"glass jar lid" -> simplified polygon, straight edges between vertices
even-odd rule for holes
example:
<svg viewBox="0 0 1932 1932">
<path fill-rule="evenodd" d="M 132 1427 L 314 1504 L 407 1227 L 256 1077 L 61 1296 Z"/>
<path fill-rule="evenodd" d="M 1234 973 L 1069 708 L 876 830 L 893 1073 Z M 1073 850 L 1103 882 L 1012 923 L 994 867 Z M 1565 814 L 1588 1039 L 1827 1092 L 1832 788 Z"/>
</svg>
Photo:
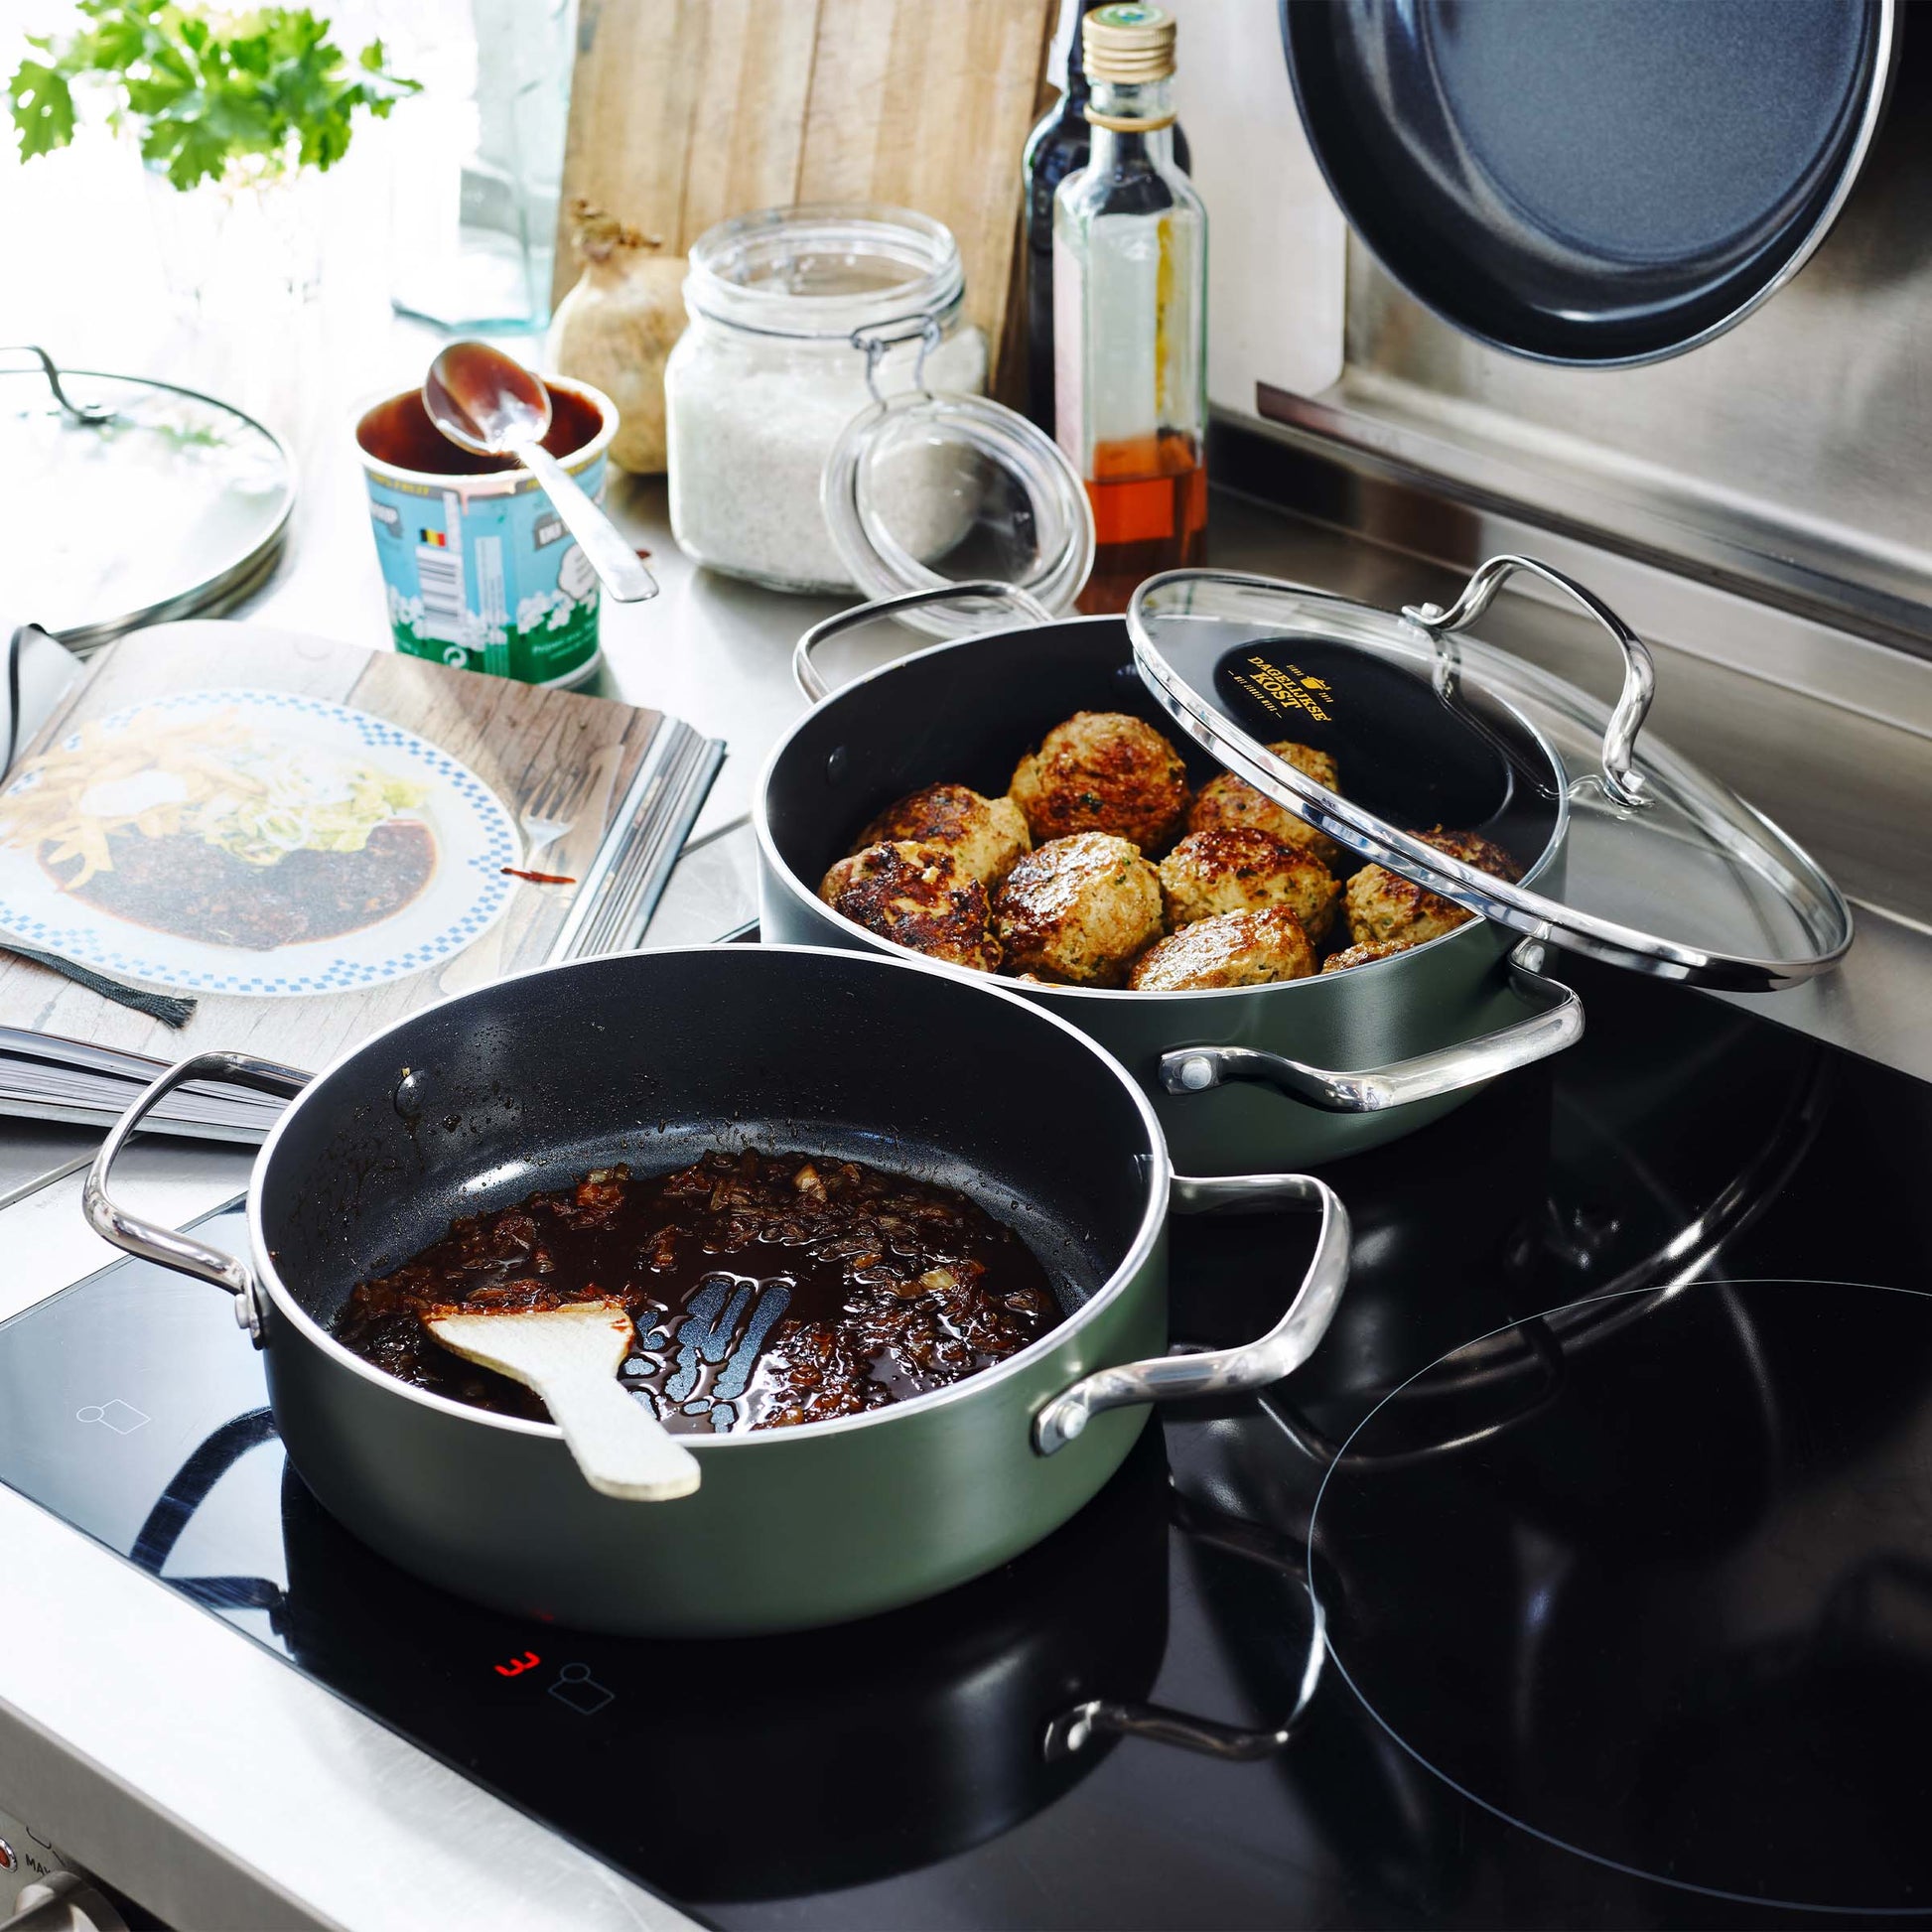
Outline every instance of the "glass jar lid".
<svg viewBox="0 0 1932 1932">
<path fill-rule="evenodd" d="M 957 583 L 996 580 L 1023 589 L 1054 616 L 1070 610 L 1092 567 L 1096 532 L 1083 483 L 1060 448 L 1029 419 L 987 398 L 919 389 L 873 403 L 846 428 L 828 461 L 821 484 L 821 504 L 842 562 L 868 597 L 881 598 Z M 976 627 L 974 617 L 958 606 L 932 604 L 901 613 L 900 621 L 938 636 L 961 636 Z"/>
<path fill-rule="evenodd" d="M 710 227 L 691 248 L 685 291 L 687 308 L 708 320 L 754 333 L 799 340 L 842 341 L 857 331 L 889 331 L 908 323 L 915 334 L 928 317 L 943 324 L 961 306 L 965 277 L 956 239 L 945 224 L 912 210 L 880 204 L 810 204 L 754 211 Z"/>
<path fill-rule="evenodd" d="M 1638 971 L 1731 990 L 1762 991 L 1799 982 L 1836 963 L 1852 941 L 1851 908 L 1827 875 L 1769 820 L 1653 739 L 1638 740 L 1654 684 L 1649 650 L 1605 605 L 1565 575 L 1527 558 L 1503 556 L 1484 563 L 1449 610 L 1424 604 L 1393 613 L 1277 580 L 1210 571 L 1168 572 L 1139 588 L 1127 613 L 1137 668 L 1155 699 L 1226 767 L 1347 848 L 1510 928 Z M 1514 571 L 1534 574 L 1575 597 L 1619 644 L 1624 690 L 1612 708 L 1508 654 L 1461 635 Z M 1560 860 L 1535 873 L 1541 891 L 1481 871 L 1417 836 L 1436 825 L 1487 835 L 1528 868 L 1549 844 Z M 1333 756 L 1343 790 L 1331 791 L 1267 749 L 1289 739 Z"/>
</svg>

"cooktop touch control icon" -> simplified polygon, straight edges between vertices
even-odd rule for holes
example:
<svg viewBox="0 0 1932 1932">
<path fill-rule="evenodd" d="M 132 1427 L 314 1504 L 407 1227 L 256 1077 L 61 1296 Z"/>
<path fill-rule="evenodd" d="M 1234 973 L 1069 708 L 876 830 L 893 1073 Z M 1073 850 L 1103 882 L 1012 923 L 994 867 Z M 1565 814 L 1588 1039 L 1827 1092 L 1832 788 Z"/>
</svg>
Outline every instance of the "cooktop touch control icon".
<svg viewBox="0 0 1932 1932">
<path fill-rule="evenodd" d="M 75 1411 L 75 1420 L 85 1423 L 97 1423 L 120 1435 L 127 1435 L 147 1425 L 151 1419 L 146 1413 L 118 1399 L 111 1399 L 103 1405 L 86 1405 Z"/>
<path fill-rule="evenodd" d="M 549 1694 L 582 1715 L 593 1715 L 614 1700 L 615 1693 L 591 1678 L 589 1666 L 574 1662 L 562 1666 L 557 1680 L 548 1687 Z"/>
</svg>

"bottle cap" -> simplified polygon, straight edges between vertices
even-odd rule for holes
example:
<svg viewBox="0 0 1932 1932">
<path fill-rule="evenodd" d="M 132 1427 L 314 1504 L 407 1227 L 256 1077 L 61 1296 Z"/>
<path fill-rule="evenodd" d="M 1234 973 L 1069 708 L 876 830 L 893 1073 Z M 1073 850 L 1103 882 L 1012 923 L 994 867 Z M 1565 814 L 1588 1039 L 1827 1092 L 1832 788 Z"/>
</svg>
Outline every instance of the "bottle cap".
<svg viewBox="0 0 1932 1932">
<path fill-rule="evenodd" d="M 1092 80 L 1122 84 L 1142 84 L 1166 79 L 1174 72 L 1175 22 L 1166 9 L 1134 0 L 1118 0 L 1086 14 L 1082 24 L 1083 50 L 1087 73 Z"/>
</svg>

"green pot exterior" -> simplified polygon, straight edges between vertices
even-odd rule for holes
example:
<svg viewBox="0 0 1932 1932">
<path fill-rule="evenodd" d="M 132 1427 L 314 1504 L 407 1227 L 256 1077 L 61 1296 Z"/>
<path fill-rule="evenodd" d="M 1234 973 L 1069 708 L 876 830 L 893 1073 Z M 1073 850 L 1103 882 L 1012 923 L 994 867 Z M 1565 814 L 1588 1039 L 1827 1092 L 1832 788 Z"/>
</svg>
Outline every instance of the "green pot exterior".
<svg viewBox="0 0 1932 1932">
<path fill-rule="evenodd" d="M 1033 1449 L 1032 1420 L 1046 1401 L 1094 1369 L 1163 1353 L 1167 1347 L 1166 1233 L 1129 1274 L 1111 1284 L 1065 1333 L 939 1396 L 853 1420 L 713 1442 L 687 1438 L 703 1469 L 699 1491 L 671 1503 L 623 1502 L 591 1490 L 557 1435 L 486 1427 L 396 1396 L 271 1309 L 265 1358 L 277 1424 L 295 1468 L 327 1508 L 392 1563 L 433 1584 L 513 1614 L 629 1636 L 737 1635 L 794 1630 L 859 1618 L 937 1593 L 992 1570 L 1054 1531 L 1107 1483 L 1148 1420 L 1145 1407 L 1105 1412 L 1053 1456 Z"/>
<path fill-rule="evenodd" d="M 1436 945 L 1342 974 L 1190 999 L 1055 999 L 1049 991 L 1022 988 L 1085 1031 L 1139 1081 L 1154 1105 L 1176 1172 L 1201 1175 L 1303 1170 L 1380 1146 L 1426 1127 L 1474 1097 L 1475 1087 L 1400 1107 L 1358 1114 L 1328 1113 L 1259 1082 L 1235 1082 L 1201 1093 L 1170 1095 L 1157 1079 L 1161 1056 L 1174 1048 L 1206 1044 L 1248 1047 L 1283 1054 L 1326 1069 L 1355 1071 L 1464 1041 L 1523 1018 L 1523 1004 L 1510 993 L 1502 963 L 1513 940 L 1499 929 L 1474 921 Z"/>
<path fill-rule="evenodd" d="M 1207 1176 L 1263 1172 L 1296 1172 L 1377 1147 L 1422 1129 L 1474 1097 L 1479 1085 L 1421 1102 L 1360 1114 L 1328 1113 L 1266 1085 L 1240 1081 L 1201 1093 L 1169 1095 L 1156 1074 L 1163 1053 L 1191 1045 L 1237 1045 L 1279 1053 L 1330 1070 L 1361 1070 L 1465 1041 L 1525 1018 L 1524 1004 L 1510 991 L 1505 962 L 1516 936 L 1479 920 L 1425 946 L 1345 973 L 1236 991 L 1194 995 L 1089 995 L 1000 981 L 1082 1030 L 1133 1074 L 1152 1102 L 1176 1173 Z M 773 942 L 843 947 L 899 956 L 901 951 L 842 918 L 760 861 L 761 931 Z M 1560 854 L 1551 856 L 1539 873 L 1550 891 L 1561 878 Z"/>
<path fill-rule="evenodd" d="M 1151 1101 L 1177 1173 L 1199 1175 L 1298 1171 L 1378 1147 L 1434 1123 L 1473 1096 L 1480 1086 L 1370 1113 L 1328 1113 L 1266 1085 L 1238 1081 L 1203 1092 L 1169 1096 L 1157 1081 L 1162 1053 L 1206 1044 L 1270 1050 L 1331 1072 L 1357 1072 L 1457 1045 L 1529 1017 L 1529 1009 L 1511 990 L 1505 960 L 1518 935 L 1475 919 L 1415 950 L 1344 973 L 1268 986 L 1194 994 L 1096 992 L 997 981 L 1082 1031 L 1127 1069 Z M 769 942 L 872 951 L 986 987 L 987 975 L 934 964 L 838 916 L 816 897 L 817 884 L 853 834 L 889 800 L 943 774 L 991 794 L 1005 790 L 1016 752 L 1077 709 L 1121 709 L 1150 715 L 1121 620 L 1086 619 L 979 635 L 917 652 L 845 685 L 804 715 L 770 755 L 755 795 L 762 937 Z M 1545 892 L 1561 895 L 1563 850 L 1559 832 L 1527 875 Z M 1219 768 L 1156 711 L 1149 720 L 1182 749 L 1194 784 Z"/>
</svg>

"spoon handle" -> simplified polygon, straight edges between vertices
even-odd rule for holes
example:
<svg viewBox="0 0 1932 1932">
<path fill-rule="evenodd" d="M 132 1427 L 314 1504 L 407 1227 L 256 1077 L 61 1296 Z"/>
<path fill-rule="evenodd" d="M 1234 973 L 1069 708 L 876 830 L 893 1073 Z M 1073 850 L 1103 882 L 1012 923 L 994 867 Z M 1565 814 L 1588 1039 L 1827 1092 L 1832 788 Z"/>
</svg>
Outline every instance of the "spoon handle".
<svg viewBox="0 0 1932 1932">
<path fill-rule="evenodd" d="M 641 602 L 657 595 L 658 584 L 615 525 L 558 462 L 535 441 L 517 443 L 512 454 L 539 480 L 554 508 L 581 546 L 607 591 L 618 603 Z"/>
</svg>

